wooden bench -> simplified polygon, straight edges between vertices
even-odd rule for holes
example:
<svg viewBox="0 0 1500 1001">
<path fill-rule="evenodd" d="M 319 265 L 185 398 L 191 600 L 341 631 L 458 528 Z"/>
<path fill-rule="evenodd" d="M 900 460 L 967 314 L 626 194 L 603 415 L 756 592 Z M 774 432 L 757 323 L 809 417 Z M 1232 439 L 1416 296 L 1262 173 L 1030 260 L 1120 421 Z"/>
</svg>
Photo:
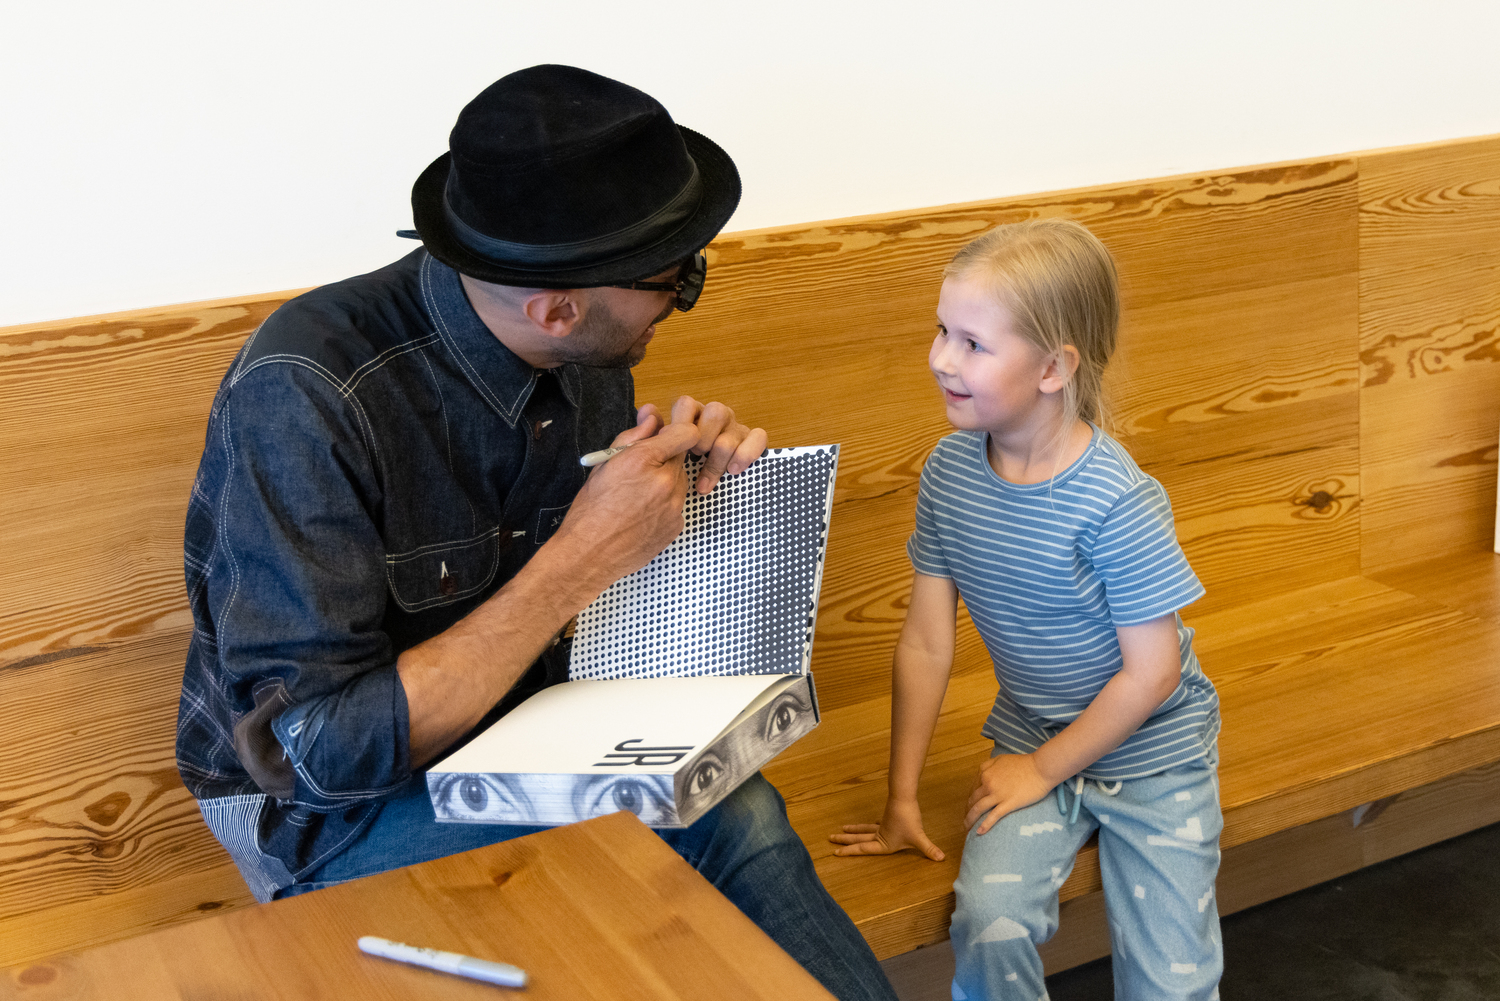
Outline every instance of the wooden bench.
<svg viewBox="0 0 1500 1001">
<path fill-rule="evenodd" d="M 705 307 L 671 321 L 638 374 L 643 402 L 684 392 L 731 401 L 781 443 L 844 443 L 814 664 L 825 723 L 769 768 L 829 887 L 891 967 L 937 976 L 918 948 L 945 939 L 967 790 L 986 746 L 977 731 L 996 687 L 981 644 L 967 623 L 923 787 L 929 829 L 951 860 L 833 858 L 825 837 L 841 823 L 875 818 L 884 796 L 889 661 L 910 579 L 904 552 L 922 461 L 946 427 L 924 363 L 941 268 L 956 247 L 998 221 L 1062 214 L 1090 225 L 1118 255 L 1125 288 L 1124 349 L 1110 376 L 1121 438 L 1172 494 L 1180 537 L 1209 594 L 1187 612 L 1204 666 L 1223 696 L 1222 780 L 1226 821 L 1219 907 L 1226 912 L 1495 820 L 1500 817 L 1500 563 L 1492 551 L 1500 396 L 1500 136 L 727 236 L 717 241 Z M 238 344 L 286 296 L 281 294 L 0 330 L 0 525 L 0 684 L 10 736 L 0 780 L 0 964 L 81 947 L 250 902 L 249 895 L 178 780 L 171 753 L 178 685 L 190 622 L 181 582 L 181 521 L 213 390 Z M 1053 969 L 1101 953 L 1097 865 L 1088 849 L 1063 892 L 1067 917 L 1048 958 Z"/>
</svg>

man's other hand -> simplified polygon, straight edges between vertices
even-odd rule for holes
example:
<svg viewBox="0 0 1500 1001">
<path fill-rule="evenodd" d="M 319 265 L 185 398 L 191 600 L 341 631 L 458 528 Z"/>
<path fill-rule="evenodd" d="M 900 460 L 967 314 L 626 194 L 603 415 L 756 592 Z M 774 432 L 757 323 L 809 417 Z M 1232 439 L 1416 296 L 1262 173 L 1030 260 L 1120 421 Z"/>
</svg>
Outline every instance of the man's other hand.
<svg viewBox="0 0 1500 1001">
<path fill-rule="evenodd" d="M 718 401 L 702 404 L 688 396 L 682 396 L 674 403 L 671 413 L 671 425 L 691 425 L 697 428 L 698 438 L 689 450 L 694 454 L 706 457 L 695 487 L 700 494 L 710 493 L 724 473 L 737 474 L 747 470 L 766 448 L 768 439 L 765 430 L 758 428 L 750 428 L 738 422 L 732 409 Z M 638 411 L 638 424 L 645 425 L 651 421 L 659 423 L 661 419 L 655 404 L 647 404 Z"/>
</svg>

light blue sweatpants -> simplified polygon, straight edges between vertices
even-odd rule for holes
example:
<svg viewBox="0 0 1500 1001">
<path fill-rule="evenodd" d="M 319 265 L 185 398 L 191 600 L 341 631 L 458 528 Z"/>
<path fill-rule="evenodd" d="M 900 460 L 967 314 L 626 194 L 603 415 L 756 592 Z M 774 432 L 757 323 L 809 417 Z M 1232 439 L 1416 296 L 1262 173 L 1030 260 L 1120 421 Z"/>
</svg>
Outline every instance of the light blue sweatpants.
<svg viewBox="0 0 1500 1001">
<path fill-rule="evenodd" d="M 1214 752 L 1206 759 L 1143 778 L 1116 783 L 1069 782 L 1043 800 L 1009 815 L 983 836 L 968 834 L 955 887 L 957 903 L 950 930 L 956 959 L 953 999 L 1042 1001 L 1047 997 L 1037 945 L 1048 941 L 1058 928 L 1058 890 L 1073 869 L 1076 853 L 1096 829 L 1099 833 L 1099 856 L 1112 942 L 1115 997 L 1124 1001 L 1214 1001 L 1222 969 L 1222 949 L 1214 890 L 1222 824 Z"/>
</svg>

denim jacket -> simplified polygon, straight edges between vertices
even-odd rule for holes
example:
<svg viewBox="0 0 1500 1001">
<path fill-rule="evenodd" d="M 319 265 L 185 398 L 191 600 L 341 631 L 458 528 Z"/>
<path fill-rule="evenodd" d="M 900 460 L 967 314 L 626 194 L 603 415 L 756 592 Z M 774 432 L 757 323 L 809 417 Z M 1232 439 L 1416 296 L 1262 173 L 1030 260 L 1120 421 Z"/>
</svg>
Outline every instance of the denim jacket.
<svg viewBox="0 0 1500 1001">
<path fill-rule="evenodd" d="M 454 271 L 419 250 L 382 270 L 317 289 L 282 306 L 251 336 L 229 369 L 214 400 L 185 528 L 185 575 L 195 628 L 188 653 L 178 718 L 177 766 L 209 823 L 262 899 L 331 858 L 373 819 L 382 802 L 413 780 L 406 698 L 395 667 L 398 654 L 449 627 L 498 590 L 554 532 L 587 474 L 577 460 L 634 423 L 633 382 L 627 369 L 534 369 L 505 348 L 477 318 Z M 538 689 L 567 677 L 560 649 L 540 659 L 474 732 Z"/>
</svg>

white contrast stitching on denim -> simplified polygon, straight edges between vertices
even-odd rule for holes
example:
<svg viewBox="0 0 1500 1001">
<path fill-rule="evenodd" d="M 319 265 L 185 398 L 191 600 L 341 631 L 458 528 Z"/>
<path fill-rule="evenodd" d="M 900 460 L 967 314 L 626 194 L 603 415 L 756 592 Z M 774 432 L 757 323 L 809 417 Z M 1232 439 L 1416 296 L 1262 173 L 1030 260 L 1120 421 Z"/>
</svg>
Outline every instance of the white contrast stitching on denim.
<svg viewBox="0 0 1500 1001">
<path fill-rule="evenodd" d="M 387 556 L 387 579 L 392 594 L 403 609 L 409 611 L 418 611 L 427 608 L 451 603 L 478 592 L 492 581 L 498 568 L 501 547 L 497 544 L 494 548 L 490 567 L 486 574 L 477 584 L 462 591 L 457 591 L 448 595 L 439 595 L 413 603 L 407 601 L 402 597 L 395 580 L 394 571 L 396 562 L 407 562 L 407 559 L 395 560 Z M 459 546 L 438 544 L 438 546 L 423 547 L 423 550 L 434 549 L 438 551 L 460 548 Z M 479 538 L 499 535 L 499 526 Z"/>
<path fill-rule="evenodd" d="M 351 395 L 357 388 L 359 383 L 368 375 L 379 370 L 390 361 L 404 354 L 419 350 L 439 340 L 438 334 L 434 332 L 416 340 L 392 346 L 357 368 L 339 388 L 342 395 Z"/>
<path fill-rule="evenodd" d="M 428 307 L 429 316 L 438 326 L 443 335 L 444 342 L 454 353 L 484 398 L 493 405 L 510 427 L 514 428 L 536 382 L 534 372 L 529 383 L 518 396 L 513 410 L 506 407 L 498 398 L 479 375 L 477 371 L 458 345 L 439 308 L 431 289 L 430 270 L 433 260 L 429 255 L 423 262 L 420 273 L 420 285 L 424 301 Z"/>
<path fill-rule="evenodd" d="M 441 542 L 426 545 L 398 554 L 386 554 L 386 563 L 403 562 L 412 558 L 469 546 L 482 541 L 486 538 L 499 533 L 501 529 L 497 526 L 466 539 Z"/>
</svg>

